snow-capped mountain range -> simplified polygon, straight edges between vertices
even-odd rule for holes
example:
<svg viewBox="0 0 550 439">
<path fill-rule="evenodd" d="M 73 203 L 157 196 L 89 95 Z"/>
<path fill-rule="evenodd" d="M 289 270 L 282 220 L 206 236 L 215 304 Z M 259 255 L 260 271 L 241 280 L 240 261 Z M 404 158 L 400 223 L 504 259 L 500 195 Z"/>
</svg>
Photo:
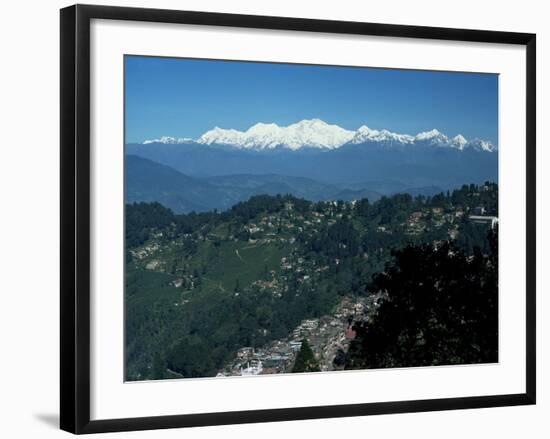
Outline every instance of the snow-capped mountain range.
<svg viewBox="0 0 550 439">
<path fill-rule="evenodd" d="M 162 137 L 155 139 L 146 140 L 142 143 L 145 144 L 152 144 L 156 143 L 169 144 L 178 144 L 193 143 L 195 139 L 189 138 L 177 138 L 169 136 L 162 136 Z"/>
<path fill-rule="evenodd" d="M 248 149 L 271 149 L 281 146 L 294 150 L 304 147 L 310 147 L 326 149 L 338 148 L 352 139 L 355 133 L 335 125 L 328 124 L 318 119 L 304 120 L 285 127 L 281 127 L 273 123 L 269 124 L 260 123 L 256 124 L 244 132 L 222 129 L 217 127 L 203 134 L 197 141 L 204 144 L 225 144 Z"/>
<path fill-rule="evenodd" d="M 329 124 L 319 119 L 301 120 L 288 126 L 282 126 L 272 123 L 257 123 L 244 132 L 233 129 L 225 129 L 217 127 L 204 133 L 196 140 L 189 138 L 177 138 L 166 136 L 157 139 L 145 140 L 142 144 L 180 144 L 195 143 L 207 145 L 226 145 L 242 150 L 272 150 L 278 148 L 284 148 L 295 151 L 304 148 L 315 148 L 323 150 L 332 150 L 337 149 L 347 144 L 372 144 L 391 147 L 428 146 L 451 148 L 458 150 L 473 149 L 478 151 L 493 152 L 498 148 L 490 142 L 478 139 L 468 140 L 460 134 L 454 137 L 449 137 L 435 129 L 413 135 L 395 133 L 385 129 L 380 130 L 372 129 L 364 125 L 355 131 L 347 130 L 337 125 Z"/>
</svg>

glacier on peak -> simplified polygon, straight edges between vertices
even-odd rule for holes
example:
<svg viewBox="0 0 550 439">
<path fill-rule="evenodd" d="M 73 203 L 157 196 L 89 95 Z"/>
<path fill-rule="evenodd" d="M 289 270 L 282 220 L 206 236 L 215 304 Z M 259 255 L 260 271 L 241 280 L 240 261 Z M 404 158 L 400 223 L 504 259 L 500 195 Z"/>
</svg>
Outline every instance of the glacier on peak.
<svg viewBox="0 0 550 439">
<path fill-rule="evenodd" d="M 145 144 L 152 144 L 156 143 L 169 144 L 179 144 L 190 143 L 194 142 L 194 139 L 190 138 L 177 138 L 169 136 L 162 136 L 162 137 L 155 139 L 146 140 L 142 143 Z"/>
<path fill-rule="evenodd" d="M 209 145 L 214 143 L 234 146 L 243 149 L 252 149 L 261 150 L 282 147 L 295 150 L 305 147 L 332 149 L 336 148 L 348 142 L 354 136 L 355 132 L 344 129 L 336 125 L 331 125 L 319 119 L 303 120 L 287 126 L 280 126 L 276 124 L 257 123 L 244 132 L 231 129 L 216 129 L 208 131 L 198 138 L 197 143 L 207 144 Z"/>
<path fill-rule="evenodd" d="M 426 131 L 413 135 L 396 133 L 385 129 L 378 130 L 362 125 L 355 131 L 345 129 L 337 125 L 329 124 L 317 118 L 303 120 L 286 126 L 280 126 L 274 123 L 266 123 L 260 122 L 250 127 L 245 131 L 221 128 L 217 126 L 201 135 L 197 140 L 164 136 L 158 139 L 146 140 L 143 144 L 157 143 L 172 144 L 195 143 L 207 145 L 225 145 L 244 150 L 272 150 L 278 148 L 297 150 L 304 148 L 314 148 L 326 150 L 331 150 L 339 148 L 347 144 L 372 144 L 389 147 L 414 146 L 431 146 L 452 148 L 460 150 L 471 149 L 479 151 L 493 152 L 497 149 L 492 143 L 484 140 L 476 139 L 469 141 L 461 134 L 451 138 L 436 129 Z"/>
<path fill-rule="evenodd" d="M 372 129 L 365 125 L 362 125 L 356 132 L 350 143 L 356 144 L 372 142 L 388 144 L 389 143 L 408 144 L 413 143 L 414 138 L 408 135 L 395 133 L 385 129 L 380 130 Z"/>
</svg>

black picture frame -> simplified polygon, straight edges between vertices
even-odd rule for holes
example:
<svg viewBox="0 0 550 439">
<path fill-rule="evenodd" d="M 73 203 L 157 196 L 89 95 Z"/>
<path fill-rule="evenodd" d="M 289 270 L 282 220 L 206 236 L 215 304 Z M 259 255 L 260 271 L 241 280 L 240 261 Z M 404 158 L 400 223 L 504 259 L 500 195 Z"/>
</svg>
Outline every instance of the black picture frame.
<svg viewBox="0 0 550 439">
<path fill-rule="evenodd" d="M 536 142 L 536 39 L 535 34 L 337 21 L 198 12 L 102 6 L 74 5 L 61 10 L 60 30 L 61 138 L 61 275 L 60 423 L 61 429 L 77 434 L 90 433 L 294 420 L 334 417 L 341 417 L 536 404 L 536 323 L 535 319 L 536 195 L 535 178 Z M 90 133 L 90 23 L 91 19 L 121 20 L 299 31 L 472 42 L 479 42 L 521 45 L 526 47 L 526 161 L 527 165 L 526 254 L 526 393 L 502 395 L 291 408 L 215 413 L 188 414 L 120 419 L 90 420 Z"/>
</svg>

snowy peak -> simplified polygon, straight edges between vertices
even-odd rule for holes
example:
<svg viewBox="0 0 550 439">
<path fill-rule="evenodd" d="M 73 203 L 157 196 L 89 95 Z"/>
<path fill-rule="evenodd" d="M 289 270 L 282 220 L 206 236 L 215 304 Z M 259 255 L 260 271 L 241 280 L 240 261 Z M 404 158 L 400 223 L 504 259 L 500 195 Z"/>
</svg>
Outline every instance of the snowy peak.
<svg viewBox="0 0 550 439">
<path fill-rule="evenodd" d="M 437 138 L 443 136 L 443 134 L 436 129 L 431 129 L 433 130 L 418 133 L 415 137 L 416 140 L 425 140 Z"/>
<path fill-rule="evenodd" d="M 231 129 L 224 129 L 216 128 L 205 133 L 197 140 L 198 143 L 207 144 L 221 144 L 234 146 L 241 149 L 265 150 L 280 147 L 296 150 L 305 147 L 325 149 L 334 149 L 348 142 L 356 133 L 344 129 L 336 125 L 331 125 L 319 119 L 304 120 L 284 127 L 272 123 L 258 123 L 243 132 Z"/>
<path fill-rule="evenodd" d="M 241 133 L 239 131 L 232 129 L 225 129 L 217 127 L 203 134 L 196 142 L 209 145 L 213 143 L 216 143 L 232 145 L 236 145 L 238 137 Z"/>
<path fill-rule="evenodd" d="M 385 129 L 379 130 L 372 129 L 365 125 L 362 125 L 356 132 L 350 143 L 354 144 L 369 143 L 369 142 L 386 144 L 409 144 L 413 143 L 414 139 L 413 137 L 405 134 L 398 134 Z"/>
<path fill-rule="evenodd" d="M 421 145 L 425 145 L 450 148 L 454 148 L 462 151 L 468 149 L 472 149 L 478 151 L 494 152 L 497 148 L 491 142 L 478 139 L 468 141 L 463 135 L 459 134 L 454 137 L 450 138 L 444 134 L 435 129 L 420 133 L 415 136 L 415 143 Z"/>
<path fill-rule="evenodd" d="M 363 125 L 356 131 L 354 136 L 349 143 L 352 144 L 373 144 L 378 146 L 393 147 L 409 147 L 420 146 L 431 147 L 452 148 L 460 150 L 471 149 L 478 151 L 494 152 L 497 149 L 491 142 L 478 139 L 468 141 L 463 135 L 459 134 L 454 137 L 450 138 L 436 129 L 419 133 L 414 136 L 406 134 L 400 134 L 389 131 L 385 129 L 380 130 L 372 129 L 365 125 Z"/>
<path fill-rule="evenodd" d="M 440 146 L 449 146 L 449 138 L 444 134 L 440 132 L 436 129 L 432 129 L 432 130 L 425 132 L 418 133 L 414 138 L 416 142 L 420 142 L 426 144 Z"/>
<path fill-rule="evenodd" d="M 476 150 L 481 151 L 493 152 L 497 149 L 491 142 L 479 139 L 475 139 L 469 142 L 465 145 Z"/>
<path fill-rule="evenodd" d="M 452 142 L 455 147 L 462 150 L 467 145 L 468 141 L 460 134 L 459 134 L 451 139 Z"/>
<path fill-rule="evenodd" d="M 384 129 L 379 130 L 363 125 L 355 131 L 347 130 L 339 126 L 327 123 L 319 119 L 308 119 L 286 126 L 280 126 L 274 123 L 257 123 L 244 131 L 217 127 L 206 132 L 197 139 L 179 138 L 165 136 L 158 139 L 146 140 L 144 144 L 158 143 L 169 144 L 175 144 L 196 143 L 206 145 L 226 145 L 237 149 L 261 151 L 282 148 L 289 149 L 294 151 L 303 148 L 314 148 L 324 150 L 331 150 L 339 148 L 347 144 L 357 145 L 362 144 L 391 148 L 395 147 L 406 148 L 417 146 L 451 148 L 462 151 L 468 149 L 479 151 L 492 152 L 498 149 L 490 142 L 479 139 L 469 141 L 463 136 L 459 134 L 451 138 L 436 129 L 419 133 L 415 135 L 401 134 Z"/>
<path fill-rule="evenodd" d="M 177 138 L 169 136 L 163 136 L 157 139 L 144 140 L 143 144 L 152 144 L 156 143 L 169 144 L 181 144 L 190 143 L 194 142 L 194 140 L 190 138 Z"/>
</svg>

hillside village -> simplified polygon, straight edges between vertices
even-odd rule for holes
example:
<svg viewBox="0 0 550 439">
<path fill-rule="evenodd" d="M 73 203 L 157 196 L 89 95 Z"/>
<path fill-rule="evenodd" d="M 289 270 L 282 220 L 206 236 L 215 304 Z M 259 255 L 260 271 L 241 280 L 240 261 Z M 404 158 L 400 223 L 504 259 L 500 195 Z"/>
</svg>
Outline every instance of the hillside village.
<svg viewBox="0 0 550 439">
<path fill-rule="evenodd" d="M 256 349 L 252 347 L 244 347 L 238 350 L 234 357 L 216 376 L 240 376 L 291 372 L 294 362 L 302 344 L 302 340 L 307 340 L 312 349 L 321 371 L 328 371 L 337 370 L 342 368 L 335 359 L 340 355 L 344 355 L 347 351 L 350 341 L 356 336 L 352 325 L 358 321 L 368 321 L 369 317 L 376 312 L 377 300 L 374 295 L 364 298 L 359 298 L 355 300 L 345 297 L 341 301 L 332 314 L 322 316 L 318 318 L 303 320 L 291 333 L 288 337 L 270 342 L 266 345 Z"/>
<path fill-rule="evenodd" d="M 303 339 L 307 339 L 322 370 L 333 370 L 338 367 L 334 360 L 353 338 L 352 323 L 358 320 L 367 320 L 376 312 L 378 301 L 383 300 L 377 292 L 364 289 L 371 274 L 383 270 L 394 249 L 410 243 L 425 243 L 435 246 L 446 240 L 453 240 L 468 252 L 476 245 L 483 247 L 486 231 L 498 224 L 498 187 L 494 184 L 464 186 L 461 190 L 428 198 L 399 195 L 370 204 L 367 199 L 348 202 L 337 201 L 313 203 L 291 197 L 257 197 L 248 203 L 241 203 L 227 213 L 215 212 L 191 219 L 197 223 L 196 227 L 180 226 L 176 219 L 167 221 L 165 227 L 151 227 L 140 244 L 129 248 L 127 262 L 130 273 L 154 273 L 158 287 L 170 292 L 172 310 L 162 309 L 163 313 L 175 316 L 211 306 L 223 297 L 224 303 L 232 298 L 235 303 L 245 303 L 250 310 L 242 309 L 250 334 L 243 334 L 242 328 L 234 328 L 244 344 L 237 348 L 220 334 L 223 352 L 208 373 L 223 376 L 289 372 Z M 153 366 L 152 356 L 141 356 L 134 373 L 137 378 L 145 378 Z M 152 327 L 148 333 L 163 343 L 175 345 L 177 336 L 172 333 L 155 334 Z M 283 302 L 292 310 L 290 318 L 283 315 L 285 306 Z M 178 322 L 173 327 L 185 327 L 184 323 Z"/>
</svg>

